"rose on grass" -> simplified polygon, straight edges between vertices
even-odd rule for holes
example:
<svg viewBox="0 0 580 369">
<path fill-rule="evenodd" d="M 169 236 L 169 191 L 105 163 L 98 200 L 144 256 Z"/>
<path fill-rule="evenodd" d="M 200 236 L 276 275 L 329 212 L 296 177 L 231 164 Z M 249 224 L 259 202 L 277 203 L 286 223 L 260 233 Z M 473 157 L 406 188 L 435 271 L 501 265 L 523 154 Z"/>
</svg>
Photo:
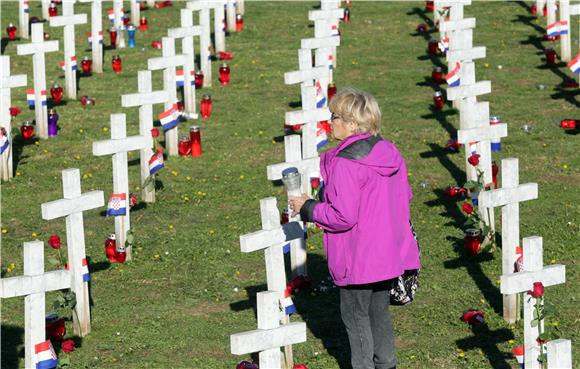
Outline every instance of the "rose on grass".
<svg viewBox="0 0 580 369">
<path fill-rule="evenodd" d="M 533 285 L 533 289 L 528 291 L 528 294 L 532 296 L 533 297 L 539 297 L 543 296 L 544 292 L 544 287 L 542 283 L 543 282 L 534 282 Z"/>
<path fill-rule="evenodd" d="M 16 117 L 21 111 L 21 109 L 15 106 L 13 106 L 9 108 L 10 113 L 11 117 Z"/>
<path fill-rule="evenodd" d="M 151 134 L 153 138 L 155 138 L 159 136 L 159 132 L 158 128 L 152 128 L 151 130 Z"/>
<path fill-rule="evenodd" d="M 480 156 L 479 154 L 472 154 L 468 159 L 469 164 L 471 164 L 473 166 L 477 166 L 479 164 L 479 160 Z"/>
<path fill-rule="evenodd" d="M 474 209 L 474 208 L 470 203 L 466 202 L 462 204 L 462 210 L 468 215 L 473 213 Z"/>
<path fill-rule="evenodd" d="M 61 240 L 59 236 L 57 235 L 53 235 L 49 238 L 48 243 L 53 249 L 60 249 L 61 247 Z"/>
<path fill-rule="evenodd" d="M 68 340 L 63 341 L 61 345 L 61 349 L 65 352 L 70 353 L 75 351 L 75 343 L 72 339 L 68 339 Z"/>
</svg>

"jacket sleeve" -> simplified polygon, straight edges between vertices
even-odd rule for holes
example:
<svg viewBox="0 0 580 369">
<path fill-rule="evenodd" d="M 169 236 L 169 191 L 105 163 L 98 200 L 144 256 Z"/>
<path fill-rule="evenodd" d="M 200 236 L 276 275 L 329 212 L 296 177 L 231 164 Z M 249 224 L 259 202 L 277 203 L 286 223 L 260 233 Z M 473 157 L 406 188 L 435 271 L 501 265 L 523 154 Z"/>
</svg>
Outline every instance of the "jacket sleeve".
<svg viewBox="0 0 580 369">
<path fill-rule="evenodd" d="M 331 184 L 325 188 L 325 202 L 314 202 L 307 204 L 306 208 L 311 211 L 312 217 L 314 221 L 327 231 L 336 232 L 346 231 L 352 228 L 358 221 L 358 216 L 360 200 L 361 187 L 360 171 L 364 169 L 357 164 L 353 164 L 353 162 L 339 159 L 335 164 L 332 176 L 329 180 Z"/>
</svg>

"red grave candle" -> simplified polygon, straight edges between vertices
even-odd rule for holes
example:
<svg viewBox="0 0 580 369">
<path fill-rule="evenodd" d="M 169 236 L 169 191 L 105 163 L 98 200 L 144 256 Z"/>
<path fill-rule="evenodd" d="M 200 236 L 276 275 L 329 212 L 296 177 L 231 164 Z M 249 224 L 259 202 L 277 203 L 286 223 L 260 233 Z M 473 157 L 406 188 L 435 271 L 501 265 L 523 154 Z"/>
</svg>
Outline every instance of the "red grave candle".
<svg viewBox="0 0 580 369">
<path fill-rule="evenodd" d="M 491 169 L 492 171 L 492 181 L 494 185 L 494 189 L 497 189 L 498 187 L 498 182 L 497 177 L 499 172 L 499 168 L 495 161 L 494 162 L 493 160 Z"/>
<path fill-rule="evenodd" d="M 118 74 L 121 72 L 122 68 L 122 60 L 119 55 L 115 55 L 112 59 L 112 67 L 115 73 Z"/>
<path fill-rule="evenodd" d="M 244 23 L 242 14 L 237 14 L 236 17 L 236 32 L 242 32 L 243 30 Z"/>
<path fill-rule="evenodd" d="M 432 71 L 431 79 L 433 83 L 440 84 L 443 82 L 442 68 L 440 67 L 434 67 Z"/>
<path fill-rule="evenodd" d="M 179 138 L 178 143 L 178 149 L 179 155 L 183 157 L 187 156 L 191 152 L 192 148 L 191 141 L 190 137 L 184 136 L 183 136 Z"/>
<path fill-rule="evenodd" d="M 191 154 L 192 157 L 200 157 L 202 153 L 201 138 L 200 126 L 191 126 L 190 129 Z"/>
<path fill-rule="evenodd" d="M 195 88 L 197 89 L 201 89 L 203 86 L 204 79 L 204 75 L 201 71 L 197 71 L 195 74 Z"/>
<path fill-rule="evenodd" d="M 51 87 L 50 92 L 53 103 L 57 104 L 60 103 L 63 97 L 63 88 L 58 85 L 59 84 L 55 84 Z"/>
<path fill-rule="evenodd" d="M 566 129 L 574 129 L 578 126 L 578 122 L 576 120 L 572 119 L 563 119 L 565 120 L 561 120 L 560 125 L 561 128 Z"/>
<path fill-rule="evenodd" d="M 81 62 L 81 67 L 84 74 L 91 74 L 93 61 L 88 57 L 86 55 Z"/>
<path fill-rule="evenodd" d="M 435 106 L 437 110 L 441 110 L 444 107 L 445 103 L 445 102 L 440 91 L 436 91 L 433 95 L 433 101 Z"/>
<path fill-rule="evenodd" d="M 425 6 L 425 11 L 428 12 L 433 12 L 434 10 L 434 1 L 430 0 L 432 1 L 426 1 Z"/>
<path fill-rule="evenodd" d="M 469 228 L 465 230 L 464 245 L 466 251 L 469 256 L 475 256 L 478 254 L 481 244 L 480 230 L 473 228 Z"/>
<path fill-rule="evenodd" d="M 9 23 L 8 28 L 7 26 L 6 31 L 8 35 L 9 40 L 15 40 L 16 38 L 17 31 L 17 27 L 15 26 L 11 23 Z"/>
<path fill-rule="evenodd" d="M 546 48 L 545 49 L 545 57 L 548 64 L 552 65 L 556 64 L 556 52 L 553 48 L 549 47 L 548 47 Z"/>
<path fill-rule="evenodd" d="M 58 16 L 58 9 L 56 5 L 57 4 L 51 3 L 49 7 L 48 12 L 50 17 Z"/>
<path fill-rule="evenodd" d="M 110 47 L 112 48 L 116 48 L 117 36 L 118 35 L 117 30 L 115 27 L 111 27 L 109 30 L 110 42 Z"/>
<path fill-rule="evenodd" d="M 222 86 L 225 86 L 229 84 L 230 80 L 230 70 L 229 66 L 225 63 L 223 63 L 220 68 L 219 71 L 219 81 Z"/>
<path fill-rule="evenodd" d="M 333 83 L 329 83 L 328 85 L 327 94 L 329 102 L 336 94 L 337 90 L 337 89 L 336 85 Z"/>
<path fill-rule="evenodd" d="M 148 30 L 148 22 L 146 17 L 141 17 L 140 21 L 139 22 L 139 29 L 142 31 Z"/>
<path fill-rule="evenodd" d="M 350 22 L 350 18 L 351 12 L 350 14 L 350 10 L 348 7 L 344 9 L 344 12 L 343 19 L 342 19 L 344 23 L 348 23 Z"/>
<path fill-rule="evenodd" d="M 432 38 L 428 42 L 428 54 L 431 55 L 436 55 L 438 51 L 438 41 Z"/>
<path fill-rule="evenodd" d="M 25 121 L 21 126 L 20 131 L 21 129 L 21 135 L 24 140 L 27 141 L 31 140 L 33 138 L 35 129 L 33 124 L 29 121 Z"/>
<path fill-rule="evenodd" d="M 45 319 L 45 327 L 46 337 L 51 340 L 58 341 L 58 342 L 63 341 L 66 331 L 65 322 L 64 318 L 60 318 L 55 314 L 48 314 Z"/>
<path fill-rule="evenodd" d="M 121 263 L 125 263 L 126 259 L 126 252 L 125 245 L 118 244 L 116 247 L 115 254 L 116 262 Z"/>
<path fill-rule="evenodd" d="M 202 96 L 201 107 L 201 114 L 202 118 L 208 118 L 211 116 L 212 108 L 212 103 L 211 96 L 207 94 L 206 94 Z"/>
<path fill-rule="evenodd" d="M 116 255 L 116 237 L 114 233 L 109 235 L 109 236 L 105 242 L 105 250 L 107 259 L 112 263 L 113 263 L 117 262 Z"/>
</svg>

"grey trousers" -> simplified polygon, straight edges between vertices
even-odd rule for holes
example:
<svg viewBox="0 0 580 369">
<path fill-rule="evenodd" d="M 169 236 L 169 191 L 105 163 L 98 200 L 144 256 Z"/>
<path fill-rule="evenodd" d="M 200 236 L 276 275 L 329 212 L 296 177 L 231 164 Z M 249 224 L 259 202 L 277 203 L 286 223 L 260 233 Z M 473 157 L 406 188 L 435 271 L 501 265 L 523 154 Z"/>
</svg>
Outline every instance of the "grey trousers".
<svg viewBox="0 0 580 369">
<path fill-rule="evenodd" d="M 340 302 L 342 319 L 345 325 L 349 340 L 351 352 L 351 361 L 353 369 L 391 369 L 396 367 L 396 358 L 394 340 L 393 326 L 389 311 L 389 295 L 388 291 L 392 284 L 391 280 L 365 285 L 353 285 L 340 288 Z"/>
</svg>

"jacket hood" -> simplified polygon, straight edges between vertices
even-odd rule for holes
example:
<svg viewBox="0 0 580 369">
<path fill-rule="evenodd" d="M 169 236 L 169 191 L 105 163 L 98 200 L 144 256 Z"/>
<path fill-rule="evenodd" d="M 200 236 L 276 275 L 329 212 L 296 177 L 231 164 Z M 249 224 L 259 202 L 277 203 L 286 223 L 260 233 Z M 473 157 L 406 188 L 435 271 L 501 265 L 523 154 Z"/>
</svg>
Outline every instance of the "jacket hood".
<svg viewBox="0 0 580 369">
<path fill-rule="evenodd" d="M 390 176 L 398 172 L 403 162 L 403 158 L 395 146 L 390 142 L 377 136 L 373 136 L 368 134 L 360 134 L 351 136 L 341 143 L 338 148 L 338 156 L 353 160 L 374 170 L 382 176 Z"/>
</svg>

